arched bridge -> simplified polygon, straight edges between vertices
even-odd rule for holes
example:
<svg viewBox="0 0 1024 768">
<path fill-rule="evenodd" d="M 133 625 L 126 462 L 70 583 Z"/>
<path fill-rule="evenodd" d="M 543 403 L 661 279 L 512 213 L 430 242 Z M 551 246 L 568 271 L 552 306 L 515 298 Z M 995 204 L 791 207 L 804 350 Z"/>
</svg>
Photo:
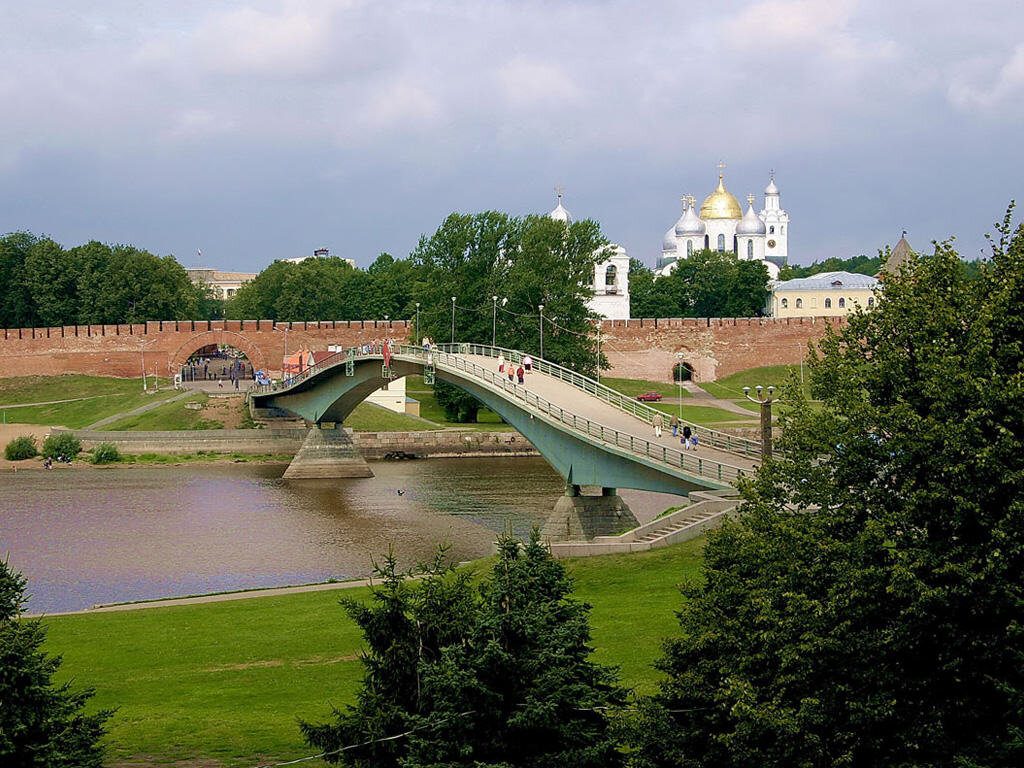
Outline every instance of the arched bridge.
<svg viewBox="0 0 1024 768">
<path fill-rule="evenodd" d="M 290 380 L 251 391 L 255 407 L 279 408 L 315 423 L 340 422 L 385 379 L 420 373 L 446 381 L 476 397 L 518 430 L 566 480 L 570 496 L 578 493 L 578 486 L 601 486 L 609 496 L 619 487 L 685 495 L 694 490 L 733 488 L 740 476 L 753 472 L 760 455 L 760 443 L 691 424 L 700 439 L 698 451 L 684 451 L 667 428 L 659 440 L 650 424 L 657 411 L 578 373 L 538 358 L 521 386 L 498 372 L 496 358 L 500 354 L 519 365 L 523 352 L 475 344 L 450 344 L 427 351 L 418 346 L 395 345 L 386 369 L 381 347 L 357 347 L 340 352 Z"/>
</svg>

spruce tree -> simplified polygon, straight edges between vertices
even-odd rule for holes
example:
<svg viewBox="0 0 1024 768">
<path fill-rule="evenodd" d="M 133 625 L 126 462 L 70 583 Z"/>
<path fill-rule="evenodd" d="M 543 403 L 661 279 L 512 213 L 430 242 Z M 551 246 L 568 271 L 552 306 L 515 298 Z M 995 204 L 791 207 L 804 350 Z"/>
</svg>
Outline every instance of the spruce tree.
<svg viewBox="0 0 1024 768">
<path fill-rule="evenodd" d="M 113 712 L 106 710 L 86 715 L 84 706 L 93 695 L 92 689 L 72 691 L 70 683 L 56 684 L 53 679 L 61 664 L 61 657 L 45 654 L 41 649 L 47 632 L 40 620 L 23 620 L 20 615 L 25 603 L 26 580 L 0 560 L 0 764 L 6 768 L 100 768 L 104 752 L 98 741 L 105 732 L 104 724 Z"/>
</svg>

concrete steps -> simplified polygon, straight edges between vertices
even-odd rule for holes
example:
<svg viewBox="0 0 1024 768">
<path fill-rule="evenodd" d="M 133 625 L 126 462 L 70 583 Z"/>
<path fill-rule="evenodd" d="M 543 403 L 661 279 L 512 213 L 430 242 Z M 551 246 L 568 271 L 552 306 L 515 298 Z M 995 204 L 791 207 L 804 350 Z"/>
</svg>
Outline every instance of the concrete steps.
<svg viewBox="0 0 1024 768">
<path fill-rule="evenodd" d="M 697 537 L 710 528 L 717 527 L 735 510 L 738 500 L 728 496 L 733 492 L 692 492 L 689 498 L 695 503 L 617 536 L 596 536 L 590 541 L 551 542 L 550 546 L 553 554 L 560 558 L 589 556 L 643 551 L 668 546 Z"/>
</svg>

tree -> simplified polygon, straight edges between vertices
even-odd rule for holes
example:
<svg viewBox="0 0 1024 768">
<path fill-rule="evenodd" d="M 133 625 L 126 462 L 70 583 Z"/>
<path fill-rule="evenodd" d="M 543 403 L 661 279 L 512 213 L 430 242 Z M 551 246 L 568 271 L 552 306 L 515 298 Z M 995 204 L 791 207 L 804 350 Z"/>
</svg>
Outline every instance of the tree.
<svg viewBox="0 0 1024 768">
<path fill-rule="evenodd" d="M 657 695 L 645 703 L 634 733 L 637 766 L 860 766 L 1015 766 L 1024 763 L 1024 514 L 1024 410 L 1024 229 L 1011 230 L 1009 213 L 978 280 L 969 280 L 957 254 L 945 243 L 886 282 L 883 299 L 873 311 L 853 313 L 846 328 L 829 330 L 809 364 L 813 392 L 822 406 L 811 410 L 795 385 L 788 394 L 793 409 L 783 417 L 786 460 L 768 461 L 745 491 L 741 517 L 708 538 L 703 584 L 689 586 L 680 616 L 681 636 L 669 642 L 658 666 L 666 675 Z"/>
<path fill-rule="evenodd" d="M 385 579 L 370 608 L 351 604 L 346 607 L 363 631 L 369 648 L 363 660 L 367 671 L 356 704 L 336 713 L 336 722 L 317 726 L 303 724 L 304 735 L 313 745 L 327 752 L 373 740 L 372 744 L 331 755 L 330 759 L 356 766 L 525 766 L 558 765 L 574 768 L 620 765 L 621 761 L 604 709 L 622 703 L 625 691 L 617 685 L 615 670 L 590 662 L 588 606 L 571 599 L 571 583 L 562 565 L 554 560 L 535 535 L 525 547 L 508 537 L 499 541 L 498 562 L 477 591 L 463 574 L 431 569 L 430 577 L 411 585 L 396 570 L 390 557 L 379 574 Z M 409 734 L 401 739 L 382 740 L 399 733 Z"/>
<path fill-rule="evenodd" d="M 52 681 L 61 663 L 61 658 L 40 651 L 47 631 L 39 620 L 23 620 L 20 616 L 25 600 L 26 579 L 9 568 L 8 562 L 0 562 L 0 763 L 11 768 L 98 768 L 102 765 L 103 751 L 99 742 L 112 711 L 104 710 L 85 715 L 85 703 L 94 695 L 91 689 L 72 691 L 69 683 L 58 685 Z"/>
<path fill-rule="evenodd" d="M 631 315 L 643 317 L 735 317 L 758 316 L 764 313 L 769 292 L 767 288 L 768 276 L 767 269 L 760 261 L 740 260 L 733 253 L 704 250 L 679 260 L 671 274 L 655 279 L 648 273 L 641 272 L 639 281 L 635 281 L 631 270 Z"/>
</svg>

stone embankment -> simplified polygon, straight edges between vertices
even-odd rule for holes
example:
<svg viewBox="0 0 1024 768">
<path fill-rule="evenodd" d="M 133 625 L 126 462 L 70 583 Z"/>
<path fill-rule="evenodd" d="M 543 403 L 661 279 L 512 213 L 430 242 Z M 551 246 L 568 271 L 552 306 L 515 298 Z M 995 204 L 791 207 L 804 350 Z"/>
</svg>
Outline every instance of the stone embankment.
<svg viewBox="0 0 1024 768">
<path fill-rule="evenodd" d="M 136 454 L 151 453 L 173 455 L 204 451 L 222 453 L 295 455 L 306 439 L 308 430 L 301 427 L 240 430 L 123 431 L 66 430 L 55 428 L 54 432 L 69 431 L 74 433 L 88 450 L 103 442 L 114 443 L 123 453 Z M 504 456 L 535 456 L 540 454 L 518 432 L 446 431 L 425 431 L 421 432 L 360 432 L 350 433 L 353 444 L 363 459 L 376 460 L 405 456 L 419 458 L 499 455 Z"/>
</svg>

